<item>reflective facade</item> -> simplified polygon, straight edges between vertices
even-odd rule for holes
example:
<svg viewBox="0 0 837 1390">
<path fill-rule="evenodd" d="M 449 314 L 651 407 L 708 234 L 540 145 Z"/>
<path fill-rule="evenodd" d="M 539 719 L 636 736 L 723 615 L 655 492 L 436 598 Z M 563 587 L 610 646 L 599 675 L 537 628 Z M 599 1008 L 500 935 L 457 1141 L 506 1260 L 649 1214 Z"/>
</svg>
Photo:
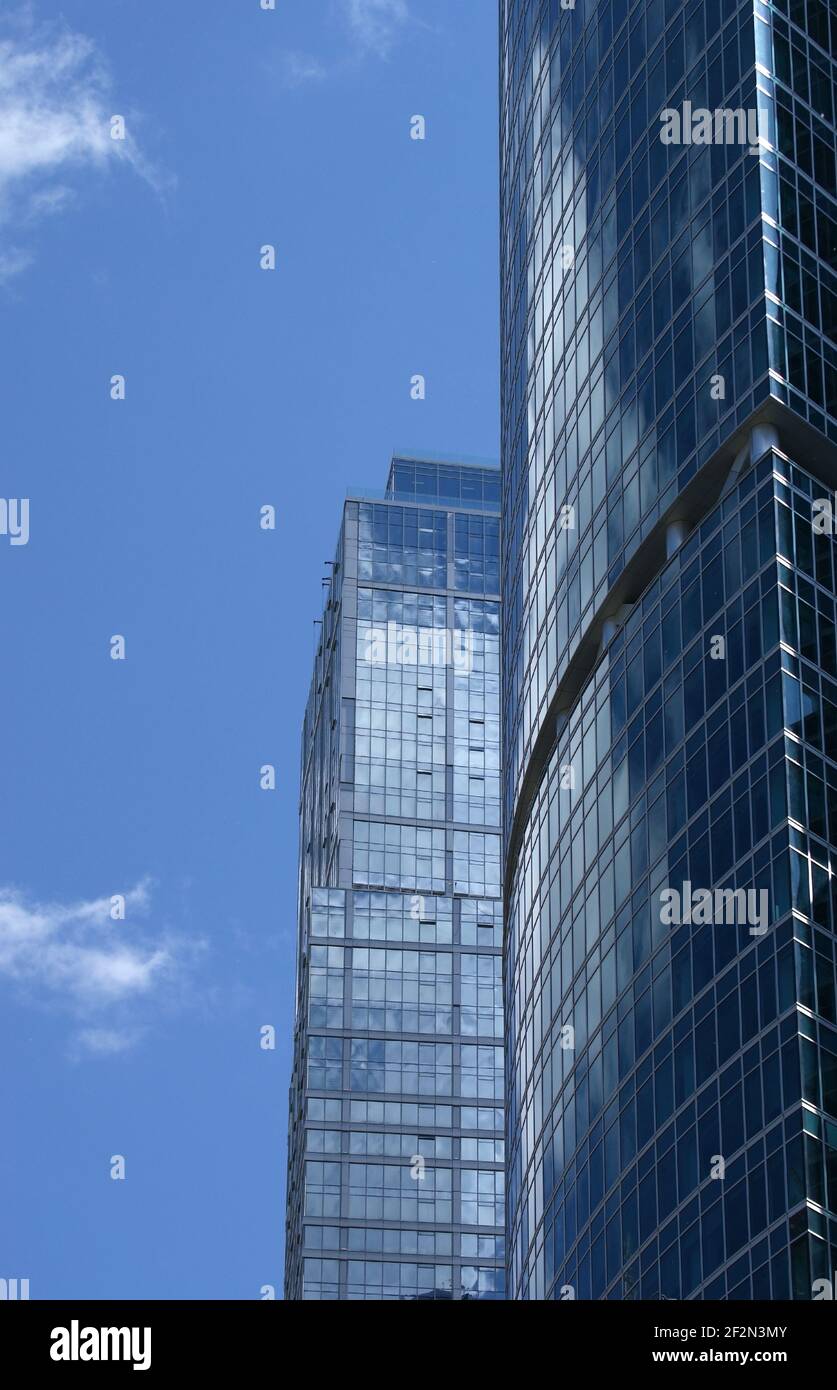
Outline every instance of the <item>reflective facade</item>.
<svg viewBox="0 0 837 1390">
<path fill-rule="evenodd" d="M 499 470 L 396 458 L 382 499 L 349 498 L 327 593 L 302 739 L 298 966 L 294 1072 L 290 1092 L 286 1298 L 311 1300 L 496 1299 L 504 1297 L 503 1071 L 502 1046 L 499 705 Z"/>
<path fill-rule="evenodd" d="M 831 824 L 834 579 L 833 536 L 814 531 L 814 503 L 837 482 L 837 220 L 834 108 L 837 17 L 821 0 L 735 3 L 725 0 L 575 0 L 504 0 L 501 5 L 503 508 L 503 664 L 509 1296 L 515 1298 L 810 1298 L 815 1279 L 831 1277 L 837 1218 L 834 976 L 831 892 L 837 825 Z M 727 923 L 663 924 L 661 894 L 683 886 L 768 892 L 765 930 Z M 687 111 L 760 112 L 758 145 L 724 134 L 707 145 L 683 136 Z M 679 139 L 664 142 L 662 111 L 680 113 Z"/>
</svg>

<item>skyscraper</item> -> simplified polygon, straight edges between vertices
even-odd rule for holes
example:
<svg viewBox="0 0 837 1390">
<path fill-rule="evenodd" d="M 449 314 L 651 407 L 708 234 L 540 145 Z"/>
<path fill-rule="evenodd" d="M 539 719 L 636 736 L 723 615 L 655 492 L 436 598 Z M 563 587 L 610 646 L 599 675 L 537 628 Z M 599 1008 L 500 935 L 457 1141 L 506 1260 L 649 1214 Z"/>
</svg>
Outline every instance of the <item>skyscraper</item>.
<svg viewBox="0 0 837 1390">
<path fill-rule="evenodd" d="M 834 113 L 837 12 L 820 0 L 501 0 L 503 663 L 509 1298 L 814 1298 L 833 1277 L 837 1232 L 837 1021 L 834 956 L 837 867 L 837 677 L 833 508 L 826 507 L 837 479 L 837 198 Z"/>
<path fill-rule="evenodd" d="M 286 1295 L 287 1299 L 494 1299 L 503 1297 L 503 1093 L 501 968 L 499 700 L 499 471 L 481 466 L 394 458 L 386 490 L 378 499 L 355 493 L 347 500 L 327 593 L 302 737 L 297 1004 L 294 1071 L 290 1091 Z"/>
</svg>

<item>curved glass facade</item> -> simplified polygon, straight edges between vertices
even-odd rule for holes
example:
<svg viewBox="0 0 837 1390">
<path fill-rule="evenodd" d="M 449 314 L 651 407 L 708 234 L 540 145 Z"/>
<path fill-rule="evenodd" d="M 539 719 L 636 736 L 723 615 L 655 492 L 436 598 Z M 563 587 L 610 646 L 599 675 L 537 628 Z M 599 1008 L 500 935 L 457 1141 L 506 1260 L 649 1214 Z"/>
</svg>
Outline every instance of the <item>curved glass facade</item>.
<svg viewBox="0 0 837 1390">
<path fill-rule="evenodd" d="M 830 722 L 835 693 L 833 537 L 814 531 L 811 505 L 837 478 L 837 221 L 833 95 L 837 21 L 819 0 L 737 4 L 728 1 L 506 0 L 501 5 L 504 735 L 509 1288 L 511 1298 L 810 1298 L 813 1279 L 831 1276 L 837 1205 L 837 1106 L 831 889 L 837 828 L 829 819 L 837 766 Z M 692 887 L 766 905 L 761 919 L 664 921 L 662 895 Z M 683 135 L 690 112 L 729 112 L 710 144 Z M 661 112 L 678 112 L 679 139 L 664 141 Z M 750 112 L 757 141 L 742 136 Z"/>
</svg>

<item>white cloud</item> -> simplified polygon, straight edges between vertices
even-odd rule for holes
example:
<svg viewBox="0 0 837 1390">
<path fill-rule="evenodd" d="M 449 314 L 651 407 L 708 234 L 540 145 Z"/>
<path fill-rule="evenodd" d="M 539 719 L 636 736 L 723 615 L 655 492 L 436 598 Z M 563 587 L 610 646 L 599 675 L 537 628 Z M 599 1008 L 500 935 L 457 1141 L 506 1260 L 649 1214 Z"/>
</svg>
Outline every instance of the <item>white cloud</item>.
<svg viewBox="0 0 837 1390">
<path fill-rule="evenodd" d="M 287 50 L 267 65 L 271 73 L 279 76 L 285 87 L 294 88 L 315 85 L 336 74 L 355 67 L 358 61 L 371 55 L 386 60 L 406 27 L 417 22 L 409 10 L 408 0 L 333 0 L 331 11 L 348 31 L 350 40 L 348 47 L 327 64 L 315 55 L 299 50 Z"/>
<path fill-rule="evenodd" d="M 407 0 L 344 0 L 346 17 L 355 41 L 364 52 L 373 52 L 383 59 L 387 58 L 410 17 Z"/>
<path fill-rule="evenodd" d="M 30 253 L 18 248 L 10 247 L 6 249 L 0 249 L 0 285 L 12 279 L 28 267 L 34 259 Z"/>
<path fill-rule="evenodd" d="M 76 1036 L 76 1046 L 79 1051 L 91 1053 L 97 1055 L 114 1055 L 129 1049 L 133 1046 L 136 1040 L 136 1034 L 129 1031 L 119 1031 L 115 1029 L 97 1028 L 81 1029 Z"/>
<path fill-rule="evenodd" d="M 163 182 L 138 150 L 128 117 L 125 140 L 111 139 L 111 116 L 126 112 L 113 106 L 112 82 L 103 59 L 92 40 L 56 24 L 35 27 L 25 10 L 9 17 L 0 30 L 0 226 L 17 229 L 59 209 L 71 194 L 62 180 L 83 170 L 102 170 L 121 162 L 129 165 L 159 191 Z M 32 260 L 28 251 L 6 241 L 0 245 L 0 280 L 24 269 Z"/>
<path fill-rule="evenodd" d="M 327 75 L 325 67 L 320 61 L 311 55 L 297 51 L 288 51 L 283 56 L 283 74 L 286 86 L 297 87 L 310 83 L 322 81 Z"/>
<path fill-rule="evenodd" d="M 86 1051 L 114 1053 L 132 1045 L 139 1033 L 136 1024 L 137 1009 L 146 1010 L 170 998 L 175 987 L 181 992 L 189 952 L 203 945 L 196 941 L 189 946 L 168 934 L 150 932 L 145 920 L 152 903 L 147 879 L 125 894 L 125 920 L 111 918 L 112 900 L 109 896 L 70 904 L 29 902 L 16 889 L 0 888 L 0 979 L 7 978 L 41 1003 L 58 1004 L 83 1018 L 86 1025 L 76 1039 Z"/>
<path fill-rule="evenodd" d="M 48 170 L 72 161 L 104 163 L 108 158 L 118 157 L 120 142 L 111 139 L 107 112 L 103 104 L 106 82 L 92 44 L 81 36 L 65 32 L 40 49 L 15 38 L 0 39 L 0 193 L 6 194 L 11 183 L 39 170 Z"/>
</svg>

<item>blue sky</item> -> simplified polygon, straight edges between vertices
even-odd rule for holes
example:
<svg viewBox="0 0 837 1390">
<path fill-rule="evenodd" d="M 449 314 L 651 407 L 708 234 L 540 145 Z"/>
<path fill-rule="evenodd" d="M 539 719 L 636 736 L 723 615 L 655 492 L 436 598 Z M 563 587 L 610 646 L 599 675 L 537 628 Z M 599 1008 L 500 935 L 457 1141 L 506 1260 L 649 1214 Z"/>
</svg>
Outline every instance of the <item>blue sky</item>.
<svg viewBox="0 0 837 1390">
<path fill-rule="evenodd" d="M 324 575 L 348 484 L 383 485 L 392 449 L 497 457 L 498 409 L 496 6 L 489 0 L 281 0 L 268 12 L 255 0 L 66 0 L 3 7 L 0 22 L 0 431 L 3 498 L 29 499 L 29 543 L 0 534 L 5 661 L 0 838 L 0 1114 L 0 1278 L 29 1278 L 31 1298 L 258 1298 L 265 1283 L 281 1292 L 286 1123 L 293 1008 L 299 736 Z M 259 790 L 259 768 L 276 765 L 276 791 Z M 259 269 L 260 247 L 276 245 L 276 272 Z M 412 374 L 427 376 L 427 400 L 410 400 Z M 276 506 L 276 531 L 259 530 L 259 508 Z M 426 116 L 426 141 L 408 138 L 412 115 Z M 276 1027 L 276 1051 L 259 1049 L 262 1025 Z M 125 661 L 110 659 L 110 638 L 125 637 Z M 124 116 L 126 140 L 111 140 L 111 116 Z M 111 1180 L 111 1156 L 125 1156 L 125 1180 Z M 125 401 L 109 398 L 114 375 L 125 376 Z M 124 922 L 110 917 L 115 894 L 126 896 Z"/>
</svg>

